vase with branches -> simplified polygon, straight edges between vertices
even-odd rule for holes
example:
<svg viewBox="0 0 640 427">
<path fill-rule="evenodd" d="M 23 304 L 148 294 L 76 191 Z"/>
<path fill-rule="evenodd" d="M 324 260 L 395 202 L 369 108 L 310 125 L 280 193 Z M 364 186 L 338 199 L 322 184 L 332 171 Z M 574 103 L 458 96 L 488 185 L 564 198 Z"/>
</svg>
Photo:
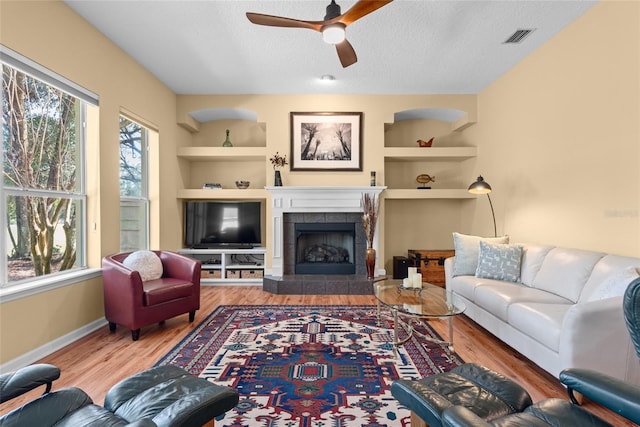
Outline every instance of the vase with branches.
<svg viewBox="0 0 640 427">
<path fill-rule="evenodd" d="M 274 156 L 269 159 L 274 169 L 274 186 L 282 186 L 282 181 L 280 172 L 279 168 L 283 167 L 288 164 L 285 154 L 284 156 L 279 155 L 279 152 L 276 152 Z"/>
<path fill-rule="evenodd" d="M 379 200 L 377 195 L 373 195 L 365 192 L 362 196 L 362 204 L 363 208 L 362 221 L 364 231 L 367 244 L 365 260 L 367 271 L 367 279 L 373 279 L 375 275 L 376 252 L 373 245 L 376 229 L 379 213 Z"/>
</svg>

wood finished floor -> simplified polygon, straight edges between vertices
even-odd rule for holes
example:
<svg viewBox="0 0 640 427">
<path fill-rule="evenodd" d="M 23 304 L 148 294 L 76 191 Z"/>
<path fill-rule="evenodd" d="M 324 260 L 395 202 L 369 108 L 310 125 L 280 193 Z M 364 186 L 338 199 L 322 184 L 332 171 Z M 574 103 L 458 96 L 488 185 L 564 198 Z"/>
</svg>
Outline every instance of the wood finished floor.
<svg viewBox="0 0 640 427">
<path fill-rule="evenodd" d="M 366 295 L 276 295 L 263 292 L 260 286 L 208 286 L 201 289 L 201 309 L 197 312 L 195 321 L 189 324 L 187 314 L 166 321 L 164 325 L 153 325 L 142 329 L 139 341 L 133 342 L 129 331 L 119 327 L 115 333 L 109 333 L 107 326 L 46 357 L 38 362 L 54 364 L 61 369 L 61 378 L 54 383 L 53 390 L 68 386 L 75 386 L 84 390 L 98 404 L 102 404 L 106 393 L 112 385 L 132 374 L 152 366 L 219 305 L 324 305 L 375 304 L 375 297 Z M 566 392 L 558 380 L 541 369 L 462 315 L 454 319 L 454 334 L 455 350 L 464 361 L 476 362 L 502 373 L 521 384 L 531 395 L 534 402 L 549 397 L 566 398 Z M 616 426 L 631 426 L 635 425 L 588 401 L 583 406 Z M 0 405 L 0 413 L 4 413 L 39 395 L 43 391 L 39 390 Z M 444 337 L 447 333 L 446 321 L 431 321 L 432 326 Z"/>
</svg>

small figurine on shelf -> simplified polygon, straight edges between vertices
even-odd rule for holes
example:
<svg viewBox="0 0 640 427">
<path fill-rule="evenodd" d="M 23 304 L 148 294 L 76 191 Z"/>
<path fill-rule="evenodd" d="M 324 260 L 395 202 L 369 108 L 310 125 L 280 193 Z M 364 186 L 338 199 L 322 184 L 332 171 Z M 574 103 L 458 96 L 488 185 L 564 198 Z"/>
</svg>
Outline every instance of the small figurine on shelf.
<svg viewBox="0 0 640 427">
<path fill-rule="evenodd" d="M 431 182 L 435 182 L 435 176 L 431 176 L 427 174 L 422 174 L 417 176 L 416 181 L 422 185 L 416 188 L 421 189 L 431 189 L 431 187 L 425 185 Z"/>
<path fill-rule="evenodd" d="M 222 146 L 225 147 L 231 147 L 233 146 L 231 142 L 229 137 L 230 131 L 228 128 L 226 131 L 226 138 Z"/>
<path fill-rule="evenodd" d="M 427 141 L 425 141 L 421 139 L 417 140 L 419 147 L 431 147 L 433 143 L 434 139 L 434 137 L 433 137 Z"/>
</svg>

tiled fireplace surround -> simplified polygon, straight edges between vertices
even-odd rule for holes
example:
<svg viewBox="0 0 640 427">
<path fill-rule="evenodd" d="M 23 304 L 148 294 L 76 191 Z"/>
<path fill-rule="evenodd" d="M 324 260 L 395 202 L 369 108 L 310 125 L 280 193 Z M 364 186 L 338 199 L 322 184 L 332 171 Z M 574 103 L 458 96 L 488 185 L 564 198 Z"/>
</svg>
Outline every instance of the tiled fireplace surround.
<svg viewBox="0 0 640 427">
<path fill-rule="evenodd" d="M 267 187 L 272 196 L 272 225 L 273 235 L 269 236 L 271 247 L 271 274 L 266 275 L 263 280 L 263 289 L 268 292 L 279 294 L 303 294 L 324 295 L 347 294 L 372 294 L 372 284 L 366 277 L 366 270 L 364 262 L 364 254 L 366 243 L 361 223 L 362 205 L 362 193 L 379 194 L 386 187 Z M 327 275 L 313 274 L 295 275 L 294 270 L 295 257 L 294 226 L 295 222 L 318 223 L 339 223 L 352 222 L 356 223 L 355 252 L 356 275 Z M 376 277 L 386 274 L 384 269 L 380 269 L 377 261 Z M 373 247 L 378 250 L 378 240 L 376 232 Z"/>
</svg>

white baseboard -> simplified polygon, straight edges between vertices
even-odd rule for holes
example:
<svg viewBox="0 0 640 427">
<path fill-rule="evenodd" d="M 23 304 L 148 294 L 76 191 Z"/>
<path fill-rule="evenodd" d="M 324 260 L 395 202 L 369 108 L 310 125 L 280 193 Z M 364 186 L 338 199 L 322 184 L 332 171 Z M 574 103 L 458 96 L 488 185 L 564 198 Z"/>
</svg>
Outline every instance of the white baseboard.
<svg viewBox="0 0 640 427">
<path fill-rule="evenodd" d="M 84 326 L 24 354 L 4 364 L 0 365 L 0 373 L 5 373 L 14 371 L 20 368 L 24 367 L 37 361 L 70 344 L 102 327 L 108 325 L 105 317 L 94 321 Z"/>
</svg>

